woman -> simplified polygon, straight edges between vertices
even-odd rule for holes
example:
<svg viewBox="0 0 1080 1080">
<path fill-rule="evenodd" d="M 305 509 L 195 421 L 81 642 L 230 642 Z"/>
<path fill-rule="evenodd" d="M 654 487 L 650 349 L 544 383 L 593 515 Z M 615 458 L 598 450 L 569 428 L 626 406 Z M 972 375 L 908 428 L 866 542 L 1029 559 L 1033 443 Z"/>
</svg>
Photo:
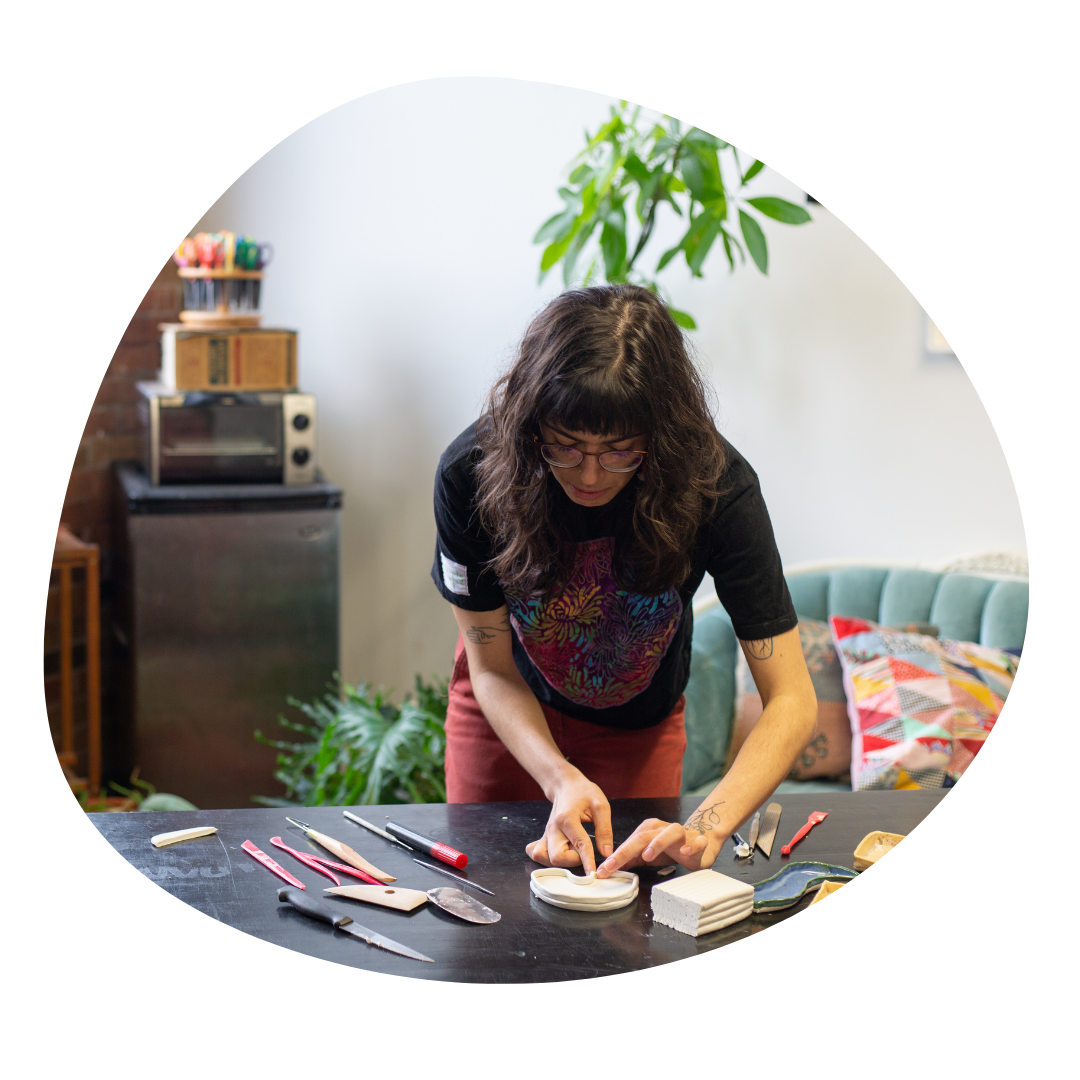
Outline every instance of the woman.
<svg viewBox="0 0 1080 1080">
<path fill-rule="evenodd" d="M 646 289 L 621 284 L 565 292 L 530 323 L 511 371 L 494 385 L 484 416 L 454 441 L 441 458 L 434 491 L 438 541 L 432 577 L 453 609 L 460 631 L 446 722 L 448 802 L 548 799 L 553 804 L 545 833 L 525 849 L 533 860 L 550 866 L 581 866 L 604 877 L 620 867 L 677 862 L 694 870 L 711 865 L 727 837 L 774 790 L 812 734 L 816 702 L 800 646 L 797 622 L 755 472 L 715 430 L 701 381 L 664 303 Z M 685 745 L 683 692 L 689 671 L 693 596 L 707 571 L 733 623 L 766 707 L 729 771 L 685 823 L 646 820 L 615 851 L 608 798 L 678 796 Z M 583 822 L 593 823 L 600 866 Z"/>
</svg>

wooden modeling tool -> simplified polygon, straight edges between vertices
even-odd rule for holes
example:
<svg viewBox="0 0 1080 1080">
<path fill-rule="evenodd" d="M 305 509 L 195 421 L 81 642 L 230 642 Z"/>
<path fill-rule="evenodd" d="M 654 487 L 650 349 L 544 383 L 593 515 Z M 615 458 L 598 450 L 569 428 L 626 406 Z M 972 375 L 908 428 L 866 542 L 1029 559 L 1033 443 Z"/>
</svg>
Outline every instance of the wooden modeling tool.
<svg viewBox="0 0 1080 1080">
<path fill-rule="evenodd" d="M 829 812 L 814 812 L 810 814 L 806 823 L 795 835 L 790 842 L 781 848 L 781 855 L 789 855 L 793 847 L 806 836 L 815 825 L 823 821 L 827 816 Z"/>
<path fill-rule="evenodd" d="M 324 890 L 331 894 L 404 911 L 410 911 L 428 901 L 458 918 L 475 923 L 493 923 L 501 920 L 501 915 L 478 900 L 468 896 L 460 890 L 448 887 L 441 887 L 426 891 L 365 885 L 351 885 Z"/>
<path fill-rule="evenodd" d="M 350 847 L 321 832 L 316 831 L 309 825 L 287 816 L 287 821 L 304 831 L 307 837 L 324 847 L 344 862 L 369 874 L 381 882 L 388 883 L 396 881 L 396 878 L 380 870 L 357 853 Z"/>
<path fill-rule="evenodd" d="M 208 826 L 177 830 L 158 834 L 150 838 L 151 845 L 159 848 L 185 840 L 216 834 L 218 827 Z"/>
<path fill-rule="evenodd" d="M 772 802 L 766 808 L 761 824 L 760 834 L 758 840 L 758 847 L 766 857 L 770 857 L 783 807 L 778 802 Z"/>
</svg>

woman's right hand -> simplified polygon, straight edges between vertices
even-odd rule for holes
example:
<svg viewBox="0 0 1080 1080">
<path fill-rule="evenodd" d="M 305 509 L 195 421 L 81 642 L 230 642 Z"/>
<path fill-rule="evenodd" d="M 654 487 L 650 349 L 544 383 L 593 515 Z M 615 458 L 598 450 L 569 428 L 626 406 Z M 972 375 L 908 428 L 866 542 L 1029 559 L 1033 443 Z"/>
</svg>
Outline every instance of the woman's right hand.
<svg viewBox="0 0 1080 1080">
<path fill-rule="evenodd" d="M 593 823 L 597 849 L 603 858 L 613 853 L 613 838 L 609 803 L 601 789 L 589 780 L 577 769 L 558 784 L 553 794 L 552 807 L 543 837 L 527 845 L 526 852 L 530 858 L 543 865 L 559 867 L 570 867 L 582 865 L 586 873 L 592 873 L 596 867 L 596 858 L 592 843 L 582 824 L 585 820 Z"/>
</svg>

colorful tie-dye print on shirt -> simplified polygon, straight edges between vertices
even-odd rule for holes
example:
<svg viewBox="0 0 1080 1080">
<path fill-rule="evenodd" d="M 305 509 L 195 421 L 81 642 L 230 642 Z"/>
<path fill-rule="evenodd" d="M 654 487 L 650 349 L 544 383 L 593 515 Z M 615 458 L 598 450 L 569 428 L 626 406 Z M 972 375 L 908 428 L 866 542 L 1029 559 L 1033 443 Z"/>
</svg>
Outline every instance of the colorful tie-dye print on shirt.
<svg viewBox="0 0 1080 1080">
<path fill-rule="evenodd" d="M 612 572 L 613 537 L 577 543 L 573 572 L 561 596 L 546 602 L 506 594 L 512 624 L 532 663 L 556 691 L 575 704 L 598 709 L 623 705 L 649 686 L 678 628 L 684 608 L 676 590 L 670 590 L 659 596 L 644 596 L 619 589 Z"/>
</svg>

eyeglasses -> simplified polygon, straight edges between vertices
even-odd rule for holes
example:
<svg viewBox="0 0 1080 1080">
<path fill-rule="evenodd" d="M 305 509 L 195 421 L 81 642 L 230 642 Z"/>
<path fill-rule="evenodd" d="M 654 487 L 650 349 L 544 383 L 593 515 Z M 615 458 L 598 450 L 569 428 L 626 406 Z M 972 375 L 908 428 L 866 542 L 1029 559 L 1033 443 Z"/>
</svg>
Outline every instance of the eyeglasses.
<svg viewBox="0 0 1080 1080">
<path fill-rule="evenodd" d="M 587 454 L 573 447 L 557 444 L 540 444 L 541 454 L 548 463 L 557 468 L 572 468 L 581 464 L 585 457 L 596 457 L 601 467 L 606 471 L 614 473 L 628 473 L 637 469 L 642 463 L 648 451 L 612 451 L 599 454 Z"/>
</svg>

